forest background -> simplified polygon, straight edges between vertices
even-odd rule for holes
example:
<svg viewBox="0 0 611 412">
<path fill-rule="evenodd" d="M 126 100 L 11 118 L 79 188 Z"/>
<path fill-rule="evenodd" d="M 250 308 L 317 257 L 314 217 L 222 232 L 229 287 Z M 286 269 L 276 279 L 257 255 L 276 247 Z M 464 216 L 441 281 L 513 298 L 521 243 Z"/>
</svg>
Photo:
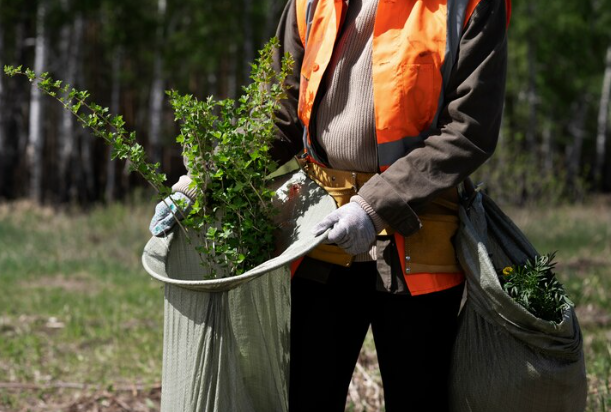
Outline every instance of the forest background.
<svg viewBox="0 0 611 412">
<path fill-rule="evenodd" d="M 147 278 L 138 259 L 148 236 L 147 226 L 156 201 L 145 191 L 145 182 L 128 172 L 125 163 L 110 160 L 108 148 L 77 124 L 74 117 L 23 79 L 0 75 L 0 289 L 11 292 L 0 294 L 0 411 L 159 410 L 163 301 L 161 286 Z M 542 253 L 559 250 L 558 274 L 575 303 L 583 331 L 589 383 L 588 411 L 605 411 L 611 409 L 611 303 L 607 291 L 611 286 L 611 152 L 608 140 L 611 82 L 611 0 L 515 1 L 509 35 L 509 57 L 506 101 L 500 141 L 494 156 L 475 176 L 520 225 Z M 255 53 L 273 34 L 286 0 L 0 0 L 0 65 L 23 65 L 89 91 L 95 102 L 124 117 L 127 129 L 136 130 L 152 161 L 159 161 L 171 184 L 184 172 L 179 145 L 174 142 L 178 130 L 164 91 L 170 89 L 198 96 L 235 97 L 246 82 Z M 382 390 L 372 341 L 368 338 L 350 388 L 349 411 L 382 410 Z"/>
<path fill-rule="evenodd" d="M 136 130 L 152 161 L 160 161 L 171 182 L 184 172 L 178 145 L 173 142 L 178 130 L 164 92 L 169 89 L 198 96 L 235 97 L 248 80 L 249 66 L 259 48 L 274 34 L 284 0 L 197 1 L 193 0 L 0 0 L 0 65 L 25 65 L 40 73 L 48 71 L 53 77 L 90 92 L 94 101 L 125 117 L 127 129 Z M 488 187 L 498 201 L 522 204 L 528 201 L 582 200 L 586 193 L 611 192 L 611 159 L 608 140 L 609 97 L 611 82 L 611 0 L 565 1 L 542 0 L 535 2 L 515 2 L 509 36 L 509 56 L 507 90 L 501 137 L 495 156 L 481 170 Z M 110 202 L 122 198 L 144 182 L 127 175 L 125 164 L 109 161 L 109 149 L 75 124 L 75 118 L 23 80 L 0 77 L 0 199 L 30 198 L 36 202 L 50 204 Z"/>
</svg>

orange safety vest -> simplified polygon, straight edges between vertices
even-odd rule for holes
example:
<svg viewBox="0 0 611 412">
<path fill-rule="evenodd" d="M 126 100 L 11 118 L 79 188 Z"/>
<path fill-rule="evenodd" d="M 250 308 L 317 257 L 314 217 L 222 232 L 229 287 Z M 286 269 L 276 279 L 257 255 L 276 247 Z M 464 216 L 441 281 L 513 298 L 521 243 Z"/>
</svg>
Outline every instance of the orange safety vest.
<svg viewBox="0 0 611 412">
<path fill-rule="evenodd" d="M 372 68 L 374 109 L 379 169 L 383 172 L 395 161 L 407 154 L 415 143 L 421 141 L 437 123 L 438 116 L 443 106 L 444 90 L 455 62 L 461 35 L 479 0 L 379 0 L 373 34 Z M 305 152 L 310 161 L 325 166 L 312 147 L 309 130 L 311 115 L 317 92 L 333 53 L 334 46 L 348 7 L 346 0 L 296 0 L 296 10 L 299 33 L 305 52 L 301 68 L 298 114 L 304 126 L 304 142 Z M 410 291 L 414 295 L 441 290 L 454 286 L 462 281 L 462 274 L 411 274 L 405 277 Z M 404 238 L 396 233 L 396 242 L 405 275 Z M 506 0 L 507 25 L 511 14 L 511 0 Z"/>
</svg>

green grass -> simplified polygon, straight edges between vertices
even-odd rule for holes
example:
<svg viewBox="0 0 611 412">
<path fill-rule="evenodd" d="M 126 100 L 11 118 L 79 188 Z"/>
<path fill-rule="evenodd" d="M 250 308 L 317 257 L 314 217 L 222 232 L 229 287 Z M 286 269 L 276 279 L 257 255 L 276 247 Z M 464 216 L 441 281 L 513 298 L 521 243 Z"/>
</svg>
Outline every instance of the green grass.
<svg viewBox="0 0 611 412">
<path fill-rule="evenodd" d="M 611 411 L 611 300 L 608 296 L 611 292 L 611 198 L 607 197 L 592 200 L 581 206 L 564 206 L 556 208 L 538 209 L 509 210 L 509 213 L 520 228 L 524 231 L 540 253 L 545 253 L 557 250 L 557 276 L 564 284 L 570 297 L 574 301 L 583 334 L 589 389 L 587 412 Z"/>
<path fill-rule="evenodd" d="M 44 385 L 61 382 L 85 384 L 107 391 L 132 384 L 155 387 L 161 379 L 163 296 L 162 286 L 151 279 L 140 266 L 140 253 L 149 236 L 147 228 L 155 203 L 144 202 L 140 205 L 126 204 L 94 209 L 88 212 L 59 212 L 22 203 L 0 204 L 0 383 L 34 384 L 40 389 L 0 389 L 0 411 L 53 410 L 70 410 L 39 406 L 64 404 L 87 391 L 47 388 Z M 611 411 L 611 301 L 608 296 L 611 286 L 611 199 L 600 199 L 584 205 L 541 209 L 507 209 L 508 213 L 530 238 L 541 253 L 557 250 L 557 273 L 576 305 L 583 332 L 589 384 L 588 412 Z M 365 344 L 363 366 L 373 378 L 378 379 L 372 341 Z M 149 410 L 156 410 L 158 404 L 149 400 L 146 405 Z"/>
<path fill-rule="evenodd" d="M 582 205 L 551 207 L 552 208 L 530 207 L 521 209 L 508 207 L 503 209 L 525 233 L 539 252 L 543 254 L 557 250 L 557 276 L 565 286 L 569 295 L 575 304 L 583 335 L 589 390 L 586 412 L 611 411 L 611 300 L 609 296 L 611 289 L 611 198 L 596 198 Z M 371 334 L 368 334 L 360 359 L 377 384 L 381 385 L 381 378 L 375 364 L 375 348 Z M 354 404 L 349 404 L 355 411 Z"/>
<path fill-rule="evenodd" d="M 15 203 L 0 206 L 0 355 L 0 381 L 26 383 L 38 385 L 60 382 L 88 384 L 98 388 L 127 384 L 154 385 L 161 377 L 163 298 L 161 285 L 149 278 L 140 265 L 140 254 L 148 236 L 147 226 L 153 209 L 151 204 L 136 206 L 115 205 L 107 208 L 97 208 L 90 212 L 60 212 L 30 206 L 26 203 Z M 0 389 L 0 410 L 5 406 L 17 410 L 41 397 L 46 399 L 59 391 L 52 389 L 20 391 Z"/>
</svg>

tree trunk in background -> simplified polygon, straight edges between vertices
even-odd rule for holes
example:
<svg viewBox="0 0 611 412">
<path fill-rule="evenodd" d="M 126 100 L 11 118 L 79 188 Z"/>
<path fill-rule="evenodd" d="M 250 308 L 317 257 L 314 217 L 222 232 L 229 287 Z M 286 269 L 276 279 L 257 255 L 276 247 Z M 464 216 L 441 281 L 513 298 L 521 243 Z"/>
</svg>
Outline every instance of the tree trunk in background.
<svg viewBox="0 0 611 412">
<path fill-rule="evenodd" d="M 252 63 L 255 57 L 254 44 L 254 36 L 252 22 L 253 0 L 243 0 L 243 22 L 244 44 L 243 42 L 244 50 L 244 55 L 241 61 L 241 66 L 243 70 L 243 84 L 249 84 L 250 68 L 250 63 Z"/>
<path fill-rule="evenodd" d="M 42 98 L 42 93 L 37 87 L 36 81 L 31 84 L 30 101 L 29 132 L 27 151 L 28 166 L 30 173 L 30 178 L 29 197 L 33 200 L 40 203 L 42 202 L 43 193 L 42 189 L 43 167 L 44 127 L 44 108 Z M 43 73 L 46 69 L 47 49 L 46 22 L 47 4 L 46 0 L 42 0 L 38 3 L 36 26 L 35 55 L 34 68 L 35 72 L 39 74 Z"/>
<path fill-rule="evenodd" d="M 598 189 L 602 186 L 603 171 L 606 154 L 606 147 L 608 123 L 609 111 L 609 103 L 611 91 L 611 45 L 607 48 L 606 56 L 605 69 L 601 93 L 599 108 L 596 147 L 596 159 L 594 169 L 594 182 Z"/>
<path fill-rule="evenodd" d="M 3 101 L 2 109 L 5 113 L 6 130 L 3 162 L 0 167 L 5 170 L 5 180 L 0 189 L 4 196 L 10 199 L 22 196 L 27 196 L 28 192 L 26 149 L 28 140 L 27 125 L 24 107 L 28 104 L 29 92 L 27 88 L 14 81 L 5 83 L 8 100 Z M 14 32 L 14 46 L 12 56 L 12 62 L 19 65 L 25 65 L 25 51 L 26 45 L 25 24 L 23 20 L 18 20 Z"/>
<path fill-rule="evenodd" d="M 237 46 L 235 40 L 231 40 L 227 57 L 224 58 L 228 61 L 226 65 L 228 68 L 226 76 L 227 82 L 227 93 L 226 97 L 233 99 L 235 99 L 237 95 L 237 79 L 239 71 L 244 65 L 247 65 L 246 60 L 241 58 L 237 56 Z"/>
<path fill-rule="evenodd" d="M 69 110 L 62 110 L 59 128 L 58 139 L 59 157 L 58 162 L 59 184 L 59 197 L 60 201 L 67 201 L 69 197 L 68 192 L 70 186 L 74 184 L 73 172 L 70 168 L 71 161 L 74 159 L 75 151 L 77 144 L 77 135 L 75 132 L 75 117 Z M 62 29 L 62 38 L 65 34 L 67 38 L 61 40 L 66 42 L 66 52 L 64 78 L 64 82 L 74 86 L 77 76 L 77 71 L 81 58 L 81 49 L 84 26 L 82 16 L 77 15 L 71 27 Z"/>
<path fill-rule="evenodd" d="M 216 73 L 212 71 L 207 74 L 206 79 L 206 88 L 207 86 L 206 95 L 209 95 L 217 97 L 218 97 L 218 91 L 217 89 L 218 85 L 218 81 Z"/>
<path fill-rule="evenodd" d="M 584 95 L 578 102 L 573 104 L 574 110 L 570 111 L 575 115 L 568 128 L 568 130 L 573 139 L 573 143 L 567 147 L 566 151 L 567 173 L 567 186 L 575 195 L 579 190 L 577 180 L 580 172 L 583 143 L 586 133 L 585 127 L 586 123 L 588 105 L 589 97 Z"/>
<path fill-rule="evenodd" d="M 278 0 L 267 0 L 267 9 L 265 25 L 264 32 L 264 39 L 265 41 L 275 35 L 277 27 L 280 11 L 281 2 Z"/>
<path fill-rule="evenodd" d="M 121 85 L 120 80 L 122 57 L 122 51 L 120 47 L 114 51 L 112 62 L 112 75 L 110 112 L 114 115 L 120 112 L 120 89 Z M 115 161 L 111 157 L 111 151 L 109 148 L 108 152 L 108 156 L 106 174 L 105 197 L 106 202 L 111 204 L 115 199 L 116 167 Z"/>
<path fill-rule="evenodd" d="M 553 140 L 552 125 L 551 121 L 547 121 L 543 128 L 542 135 L 541 155 L 543 164 L 543 169 L 547 175 L 553 173 L 554 144 Z M 547 117 L 552 120 L 553 118 L 551 115 Z"/>
<path fill-rule="evenodd" d="M 0 73 L 0 109 L 0 133 L 0 188 L 5 187 L 7 178 L 6 175 L 7 170 L 5 168 L 7 147 L 5 121 L 5 98 L 4 77 L 3 73 Z M 0 70 L 2 70 L 4 66 L 4 28 L 0 25 Z M 0 189 L 0 198 L 4 196 Z"/>
<path fill-rule="evenodd" d="M 163 73 L 162 46 L 164 35 L 164 21 L 166 10 L 166 0 L 158 0 L 158 16 L 155 46 L 153 81 L 151 86 L 150 107 L 149 140 L 150 145 L 151 161 L 155 163 L 160 161 L 162 156 L 161 133 L 161 124 L 163 112 L 164 86 Z"/>
<path fill-rule="evenodd" d="M 536 155 L 536 143 L 537 121 L 537 110 L 538 98 L 536 84 L 536 48 L 534 41 L 530 41 L 527 45 L 528 82 L 527 98 L 529 111 L 528 118 L 528 125 L 525 134 L 526 149 L 528 154 Z M 529 1 L 528 6 L 531 15 L 534 15 L 534 3 Z"/>
<path fill-rule="evenodd" d="M 14 92 L 15 99 L 12 103 L 12 113 L 14 120 L 15 133 L 18 139 L 17 146 L 17 155 L 20 160 L 25 159 L 25 155 L 28 142 L 28 134 L 25 128 L 25 117 L 19 104 L 27 100 L 25 89 L 17 88 Z M 15 61 L 20 64 L 25 63 L 26 35 L 25 25 L 24 22 L 20 22 L 16 27 L 15 36 Z M 27 159 L 24 163 L 27 164 Z"/>
<path fill-rule="evenodd" d="M 77 152 L 77 159 L 75 163 L 79 163 L 78 169 L 80 170 L 79 176 L 80 180 L 80 184 L 73 185 L 74 190 L 70 193 L 73 200 L 78 199 L 80 204 L 87 204 L 93 199 L 95 199 L 95 182 L 94 171 L 93 148 L 93 136 L 90 130 L 86 129 L 79 129 L 76 141 L 80 141 L 80 157 Z M 86 83 L 84 76 L 84 67 L 82 55 L 76 62 L 76 82 L 83 90 Z M 96 25 L 88 25 L 86 21 L 84 27 L 88 27 L 87 39 L 95 36 Z"/>
</svg>

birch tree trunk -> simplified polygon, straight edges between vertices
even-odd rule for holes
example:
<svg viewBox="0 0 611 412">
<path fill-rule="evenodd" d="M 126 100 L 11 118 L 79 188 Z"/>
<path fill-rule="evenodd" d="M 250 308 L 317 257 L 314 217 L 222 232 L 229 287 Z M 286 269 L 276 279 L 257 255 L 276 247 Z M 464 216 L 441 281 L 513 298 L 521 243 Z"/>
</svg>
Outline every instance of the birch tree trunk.
<svg viewBox="0 0 611 412">
<path fill-rule="evenodd" d="M 161 123 L 163 111 L 164 87 L 163 72 L 162 47 L 164 31 L 164 19 L 166 11 L 166 0 L 158 0 L 158 17 L 155 47 L 154 64 L 153 81 L 151 86 L 150 107 L 149 140 L 151 148 L 151 158 L 153 162 L 157 162 L 161 160 L 162 155 L 161 136 Z"/>
<path fill-rule="evenodd" d="M 595 183 L 599 188 L 602 183 L 603 171 L 606 154 L 606 149 L 609 109 L 609 105 L 611 90 L 611 45 L 607 48 L 605 68 L 599 107 L 596 146 L 596 159 L 594 169 L 594 175 Z"/>
<path fill-rule="evenodd" d="M 120 78 L 122 58 L 122 50 L 119 46 L 113 54 L 112 65 L 111 95 L 110 112 L 114 114 L 119 113 L 120 109 Z M 106 202 L 110 203 L 115 200 L 116 170 L 116 166 L 115 162 L 111 157 L 111 151 L 109 148 L 108 153 L 106 175 L 105 196 Z"/>
<path fill-rule="evenodd" d="M 44 123 L 44 108 L 42 98 L 42 93 L 37 86 L 37 82 L 33 82 L 31 86 L 30 99 L 29 133 L 27 151 L 27 162 L 30 173 L 29 197 L 38 203 L 42 202 L 43 194 L 42 182 L 43 172 Z M 47 56 L 46 16 L 47 12 L 47 4 L 46 0 L 41 0 L 38 5 L 36 24 L 35 56 L 34 67 L 35 73 L 41 73 L 45 72 Z"/>
<path fill-rule="evenodd" d="M 59 152 L 58 167 L 60 190 L 60 200 L 64 201 L 68 200 L 68 192 L 70 185 L 74 183 L 73 175 L 69 169 L 71 161 L 74 159 L 77 142 L 77 135 L 75 132 L 75 119 L 72 113 L 67 110 L 62 110 L 59 128 L 58 143 Z M 66 42 L 66 50 L 65 82 L 69 84 L 74 85 L 76 81 L 78 68 L 81 56 L 81 47 L 84 27 L 83 23 L 83 19 L 81 15 L 77 15 L 72 25 L 72 28 L 65 28 L 65 32 L 62 32 L 62 37 L 67 34 L 67 39 L 61 39 Z"/>
<path fill-rule="evenodd" d="M 573 143 L 567 147 L 566 153 L 567 171 L 567 187 L 575 193 L 578 188 L 576 183 L 577 178 L 579 175 L 581 164 L 581 158 L 584 139 L 586 134 L 585 125 L 587 115 L 588 101 L 589 100 L 588 96 L 584 96 L 579 102 L 574 104 L 574 110 L 571 111 L 576 114 L 575 115 L 569 127 L 569 132 L 573 139 Z"/>
</svg>

